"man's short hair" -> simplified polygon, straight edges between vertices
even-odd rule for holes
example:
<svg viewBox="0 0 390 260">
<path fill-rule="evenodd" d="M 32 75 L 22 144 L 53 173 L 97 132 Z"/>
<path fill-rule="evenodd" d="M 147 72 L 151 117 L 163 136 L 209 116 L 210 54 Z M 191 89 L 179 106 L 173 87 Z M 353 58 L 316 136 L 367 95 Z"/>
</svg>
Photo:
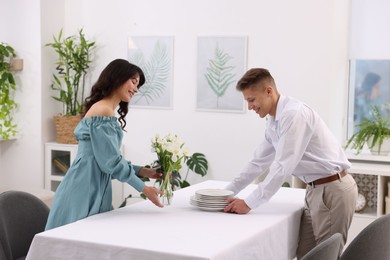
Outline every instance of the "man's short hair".
<svg viewBox="0 0 390 260">
<path fill-rule="evenodd" d="M 236 86 L 236 90 L 242 91 L 251 87 L 259 83 L 265 83 L 270 84 L 275 87 L 275 83 L 274 80 L 272 76 L 268 70 L 263 68 L 252 68 L 246 72 L 238 82 Z"/>
</svg>

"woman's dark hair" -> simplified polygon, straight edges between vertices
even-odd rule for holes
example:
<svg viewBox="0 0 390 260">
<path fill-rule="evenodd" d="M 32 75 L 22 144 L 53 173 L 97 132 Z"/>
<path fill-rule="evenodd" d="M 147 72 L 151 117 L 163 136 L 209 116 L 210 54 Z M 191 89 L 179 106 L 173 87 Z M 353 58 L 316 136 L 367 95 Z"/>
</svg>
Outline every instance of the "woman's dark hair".
<svg viewBox="0 0 390 260">
<path fill-rule="evenodd" d="M 83 117 L 91 107 L 92 105 L 106 97 L 110 96 L 113 92 L 124 84 L 128 80 L 137 76 L 138 75 L 140 79 L 139 80 L 138 89 L 145 83 L 145 77 L 143 71 L 137 66 L 123 59 L 115 59 L 107 65 L 101 73 L 96 83 L 92 86 L 90 96 L 86 98 L 84 103 L 82 115 Z M 118 110 L 119 116 L 118 120 L 123 130 L 126 126 L 126 122 L 125 118 L 128 112 L 128 102 L 121 101 Z"/>
<path fill-rule="evenodd" d="M 368 72 L 370 73 L 367 73 L 364 79 L 362 84 L 362 88 L 365 92 L 370 93 L 371 93 L 373 86 L 375 86 L 381 79 L 380 75 L 377 74 L 372 72 Z"/>
</svg>

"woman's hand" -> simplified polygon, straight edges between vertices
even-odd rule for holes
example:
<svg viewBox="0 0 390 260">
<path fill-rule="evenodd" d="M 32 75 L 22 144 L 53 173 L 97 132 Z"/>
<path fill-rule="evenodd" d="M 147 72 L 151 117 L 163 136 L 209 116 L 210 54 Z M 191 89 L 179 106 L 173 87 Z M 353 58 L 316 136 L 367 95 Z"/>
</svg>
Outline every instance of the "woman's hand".
<svg viewBox="0 0 390 260">
<path fill-rule="evenodd" d="M 154 187 L 146 186 L 145 186 L 142 192 L 143 192 L 148 199 L 157 206 L 159 207 L 163 207 L 162 203 L 160 201 L 158 196 L 161 195 L 159 196 L 163 195 L 163 192 Z"/>
<path fill-rule="evenodd" d="M 162 173 L 155 168 L 150 168 L 142 167 L 139 172 L 138 175 L 139 177 L 143 178 L 160 179 L 162 178 Z"/>
</svg>

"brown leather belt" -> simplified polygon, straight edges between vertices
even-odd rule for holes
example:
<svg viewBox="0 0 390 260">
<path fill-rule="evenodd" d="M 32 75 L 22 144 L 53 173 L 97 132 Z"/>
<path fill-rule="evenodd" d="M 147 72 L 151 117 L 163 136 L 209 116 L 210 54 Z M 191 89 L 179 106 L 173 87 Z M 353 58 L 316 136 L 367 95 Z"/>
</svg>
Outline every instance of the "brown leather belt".
<svg viewBox="0 0 390 260">
<path fill-rule="evenodd" d="M 308 183 L 308 185 L 313 186 L 327 183 L 340 179 L 345 176 L 347 175 L 347 174 L 344 170 L 334 175 L 332 175 L 328 177 L 323 178 L 315 180 L 315 181 Z"/>
</svg>

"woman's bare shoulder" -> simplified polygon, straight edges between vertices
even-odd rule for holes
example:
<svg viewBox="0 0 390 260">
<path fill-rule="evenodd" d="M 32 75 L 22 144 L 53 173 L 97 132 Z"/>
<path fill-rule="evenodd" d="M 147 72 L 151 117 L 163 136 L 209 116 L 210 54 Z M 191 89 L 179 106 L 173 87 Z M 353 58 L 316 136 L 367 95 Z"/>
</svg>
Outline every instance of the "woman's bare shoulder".
<svg viewBox="0 0 390 260">
<path fill-rule="evenodd" d="M 114 110 L 109 105 L 104 102 L 100 101 L 99 101 L 92 105 L 91 107 L 87 112 L 85 115 L 86 118 L 90 118 L 94 116 L 114 116 L 115 114 Z"/>
</svg>

